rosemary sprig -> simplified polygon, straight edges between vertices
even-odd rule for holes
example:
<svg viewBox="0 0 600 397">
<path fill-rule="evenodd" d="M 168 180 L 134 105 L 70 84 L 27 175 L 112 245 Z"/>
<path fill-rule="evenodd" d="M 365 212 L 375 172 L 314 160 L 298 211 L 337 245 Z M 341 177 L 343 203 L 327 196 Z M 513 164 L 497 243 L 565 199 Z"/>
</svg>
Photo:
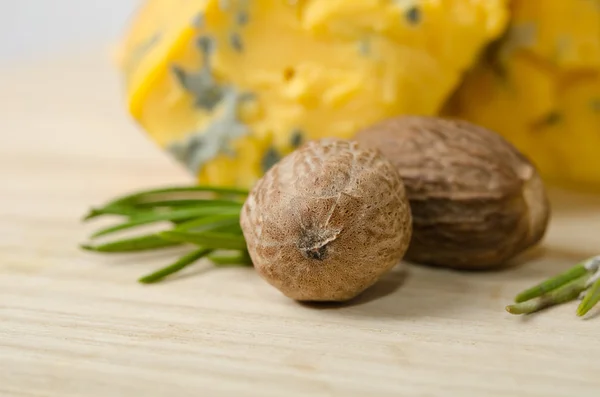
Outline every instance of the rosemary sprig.
<svg viewBox="0 0 600 397">
<path fill-rule="evenodd" d="M 153 250 L 176 246 L 191 245 L 191 251 L 167 266 L 138 279 L 139 283 L 156 283 L 180 271 L 201 259 L 206 258 L 217 266 L 233 265 L 244 266 L 252 266 L 246 247 L 246 243 L 239 222 L 240 213 L 247 191 L 241 189 L 200 186 L 172 186 L 172 187 L 142 191 L 119 197 L 99 207 L 91 209 L 83 218 L 85 222 L 104 216 L 114 216 L 125 218 L 122 222 L 97 230 L 89 238 L 93 240 L 120 232 L 167 221 L 171 224 L 166 230 L 134 236 L 97 244 L 88 243 L 80 245 L 83 250 L 99 253 L 129 253 Z"/>
<path fill-rule="evenodd" d="M 584 296 L 578 307 L 576 314 L 579 316 L 583 316 L 589 312 L 600 300 L 600 256 L 596 256 L 579 263 L 562 273 L 547 279 L 536 285 L 518 294 L 515 299 L 515 304 L 506 306 L 506 310 L 512 314 L 530 314 L 555 305 L 561 304 L 575 300 Z"/>
</svg>

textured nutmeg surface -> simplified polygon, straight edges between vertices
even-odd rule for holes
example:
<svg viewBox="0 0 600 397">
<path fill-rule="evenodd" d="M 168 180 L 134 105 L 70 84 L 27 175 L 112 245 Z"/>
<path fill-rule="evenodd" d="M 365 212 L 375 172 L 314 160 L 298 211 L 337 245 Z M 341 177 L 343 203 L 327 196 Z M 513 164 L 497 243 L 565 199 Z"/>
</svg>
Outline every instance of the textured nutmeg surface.
<svg viewBox="0 0 600 397">
<path fill-rule="evenodd" d="M 298 301 L 345 301 L 353 298 L 375 283 L 381 276 L 401 261 L 410 241 L 411 231 L 410 209 L 401 177 L 391 162 L 377 151 L 363 149 L 355 142 L 333 139 L 310 142 L 285 157 L 268 171 L 253 188 L 244 205 L 241 216 L 241 224 L 251 258 L 258 273 L 285 295 Z"/>
<path fill-rule="evenodd" d="M 506 265 L 517 255 L 540 242 L 546 231 L 550 215 L 550 209 L 544 186 L 535 166 L 512 145 L 495 132 L 464 121 L 422 116 L 401 116 L 378 123 L 357 133 L 355 139 L 363 146 L 380 150 L 394 165 L 401 174 L 410 203 L 413 221 L 413 233 L 406 259 L 419 263 L 466 269 L 482 269 Z"/>
</svg>

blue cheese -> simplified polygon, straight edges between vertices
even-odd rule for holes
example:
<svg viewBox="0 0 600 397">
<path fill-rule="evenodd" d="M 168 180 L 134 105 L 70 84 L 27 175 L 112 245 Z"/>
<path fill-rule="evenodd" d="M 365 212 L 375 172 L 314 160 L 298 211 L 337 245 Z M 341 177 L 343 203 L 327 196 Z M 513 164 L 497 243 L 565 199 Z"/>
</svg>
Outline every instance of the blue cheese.
<svg viewBox="0 0 600 397">
<path fill-rule="evenodd" d="M 130 111 L 156 142 L 184 164 L 202 183 L 250 186 L 276 161 L 304 142 L 323 137 L 349 138 L 361 128 L 388 117 L 402 113 L 432 114 L 436 112 L 454 89 L 481 49 L 505 29 L 508 0 L 453 0 L 443 7 L 436 2 L 408 0 L 300 0 L 201 0 L 177 2 L 161 1 L 161 6 L 150 14 L 164 22 L 165 34 L 159 45 L 145 55 L 141 66 L 128 81 Z M 149 16 L 138 24 L 140 31 L 153 25 Z M 253 100 L 243 100 L 245 92 L 253 93 Z M 423 81 L 427 81 L 427 89 L 423 89 Z"/>
<path fill-rule="evenodd" d="M 219 154 L 224 153 L 231 155 L 234 153 L 232 149 L 229 145 L 231 140 L 238 138 L 248 133 L 248 127 L 239 121 L 237 113 L 239 101 L 250 98 L 246 95 L 241 95 L 232 89 L 225 89 L 222 104 L 222 114 L 213 121 L 205 128 L 189 135 L 186 139 L 174 143 L 168 147 L 168 150 L 176 159 L 187 167 L 194 174 L 198 173 L 202 165 Z"/>
</svg>

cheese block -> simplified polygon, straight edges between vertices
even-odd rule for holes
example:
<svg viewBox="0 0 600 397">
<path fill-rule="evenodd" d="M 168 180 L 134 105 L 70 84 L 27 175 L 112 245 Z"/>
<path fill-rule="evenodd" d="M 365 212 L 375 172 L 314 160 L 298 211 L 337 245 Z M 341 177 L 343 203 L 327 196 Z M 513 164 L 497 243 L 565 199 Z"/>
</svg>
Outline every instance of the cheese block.
<svg viewBox="0 0 600 397">
<path fill-rule="evenodd" d="M 600 147 L 600 0 L 515 0 L 511 7 L 511 23 L 501 40 L 491 46 L 477 67 L 469 73 L 442 114 L 468 120 L 498 131 L 512 142 L 535 162 L 548 182 L 570 188 L 593 190 L 600 189 L 600 157 L 597 152 Z"/>
<path fill-rule="evenodd" d="M 327 136 L 349 138 L 357 131 L 384 118 L 400 114 L 436 114 L 460 81 L 464 71 L 472 65 L 485 45 L 501 35 L 508 22 L 508 0 L 194 0 L 148 0 L 138 11 L 122 44 L 120 64 L 126 86 L 129 112 L 155 142 L 189 170 L 202 184 L 250 187 L 278 160 L 306 141 Z"/>
</svg>

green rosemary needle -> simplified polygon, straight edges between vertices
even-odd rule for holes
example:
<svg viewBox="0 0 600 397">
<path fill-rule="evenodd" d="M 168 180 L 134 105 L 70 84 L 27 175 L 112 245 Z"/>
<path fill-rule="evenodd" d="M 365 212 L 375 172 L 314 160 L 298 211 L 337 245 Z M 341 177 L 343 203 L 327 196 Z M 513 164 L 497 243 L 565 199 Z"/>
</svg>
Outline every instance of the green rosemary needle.
<svg viewBox="0 0 600 397">
<path fill-rule="evenodd" d="M 584 298 L 580 304 L 577 310 L 577 316 L 583 316 L 589 312 L 600 300 L 600 277 L 593 277 L 597 279 L 590 285 L 592 286 L 588 289 Z"/>
<path fill-rule="evenodd" d="M 160 232 L 159 235 L 167 240 L 189 243 L 214 249 L 241 249 L 239 250 L 245 249 L 246 246 L 245 237 L 229 233 L 207 232 L 193 233 L 195 232 L 170 231 Z"/>
<path fill-rule="evenodd" d="M 176 209 L 160 213 L 156 213 L 144 211 L 138 214 L 132 213 L 131 220 L 120 224 L 102 229 L 91 235 L 94 238 L 110 234 L 115 232 L 162 221 L 181 220 L 191 220 L 217 213 L 224 215 L 238 215 L 241 209 L 229 206 L 221 207 L 206 207 L 200 206 L 196 208 L 190 208 Z"/>
<path fill-rule="evenodd" d="M 524 291 L 517 295 L 515 299 L 517 303 L 526 301 L 542 295 L 562 286 L 567 283 L 580 277 L 588 273 L 588 271 L 583 264 L 577 264 L 577 265 L 563 273 L 542 282 L 535 286 Z"/>
<path fill-rule="evenodd" d="M 133 252 L 153 250 L 181 245 L 182 243 L 170 240 L 166 240 L 155 234 L 147 234 L 130 238 L 118 240 L 102 244 L 95 245 L 87 244 L 82 244 L 80 248 L 91 251 L 106 253 L 116 253 Z"/>
<path fill-rule="evenodd" d="M 220 253 L 220 254 L 216 252 L 208 255 L 208 259 L 216 265 L 218 266 L 237 265 L 243 264 L 247 265 L 251 265 L 251 259 L 246 251 L 227 253 Z"/>
<path fill-rule="evenodd" d="M 183 256 L 177 260 L 177 261 L 170 265 L 150 274 L 139 279 L 139 282 L 146 284 L 155 283 L 162 280 L 167 277 L 173 274 L 182 270 L 203 257 L 210 253 L 213 250 L 201 248 Z"/>
<path fill-rule="evenodd" d="M 173 186 L 164 188 L 146 190 L 123 196 L 114 199 L 107 203 L 104 208 L 109 207 L 124 206 L 130 206 L 141 203 L 150 202 L 154 200 L 159 200 L 163 197 L 167 197 L 171 196 L 175 193 L 213 193 L 219 196 L 247 196 L 248 191 L 241 189 L 204 186 Z M 93 209 L 86 217 L 86 219 L 90 219 L 96 216 Z"/>
</svg>

